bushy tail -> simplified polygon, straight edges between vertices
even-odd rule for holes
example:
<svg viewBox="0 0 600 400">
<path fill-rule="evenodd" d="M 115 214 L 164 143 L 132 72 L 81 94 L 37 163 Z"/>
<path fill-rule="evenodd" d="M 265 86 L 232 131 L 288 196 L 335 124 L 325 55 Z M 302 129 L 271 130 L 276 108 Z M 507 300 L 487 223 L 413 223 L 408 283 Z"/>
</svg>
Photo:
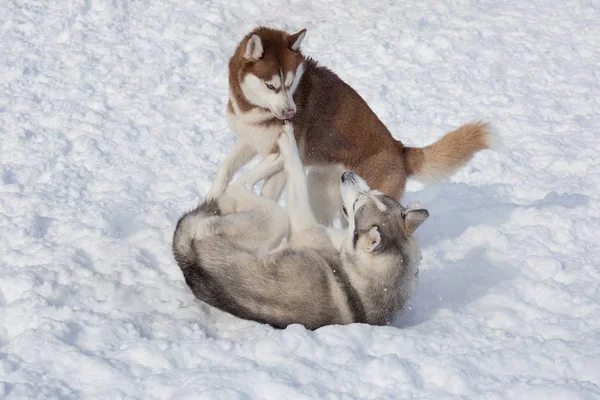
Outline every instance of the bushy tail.
<svg viewBox="0 0 600 400">
<path fill-rule="evenodd" d="M 173 254 L 176 261 L 180 268 L 185 272 L 185 270 L 196 265 L 198 261 L 196 252 L 193 243 L 194 239 L 203 219 L 209 216 L 220 215 L 218 204 L 216 200 L 209 200 L 204 202 L 195 209 L 186 213 L 179 219 L 174 233 L 172 247 Z"/>
<path fill-rule="evenodd" d="M 496 149 L 500 145 L 499 140 L 489 124 L 478 121 L 460 126 L 459 128 L 445 135 L 433 144 L 422 148 L 408 147 L 403 147 L 405 168 L 408 176 L 412 176 L 424 181 L 438 181 L 449 177 L 471 160 L 476 152 L 486 149 Z"/>
</svg>

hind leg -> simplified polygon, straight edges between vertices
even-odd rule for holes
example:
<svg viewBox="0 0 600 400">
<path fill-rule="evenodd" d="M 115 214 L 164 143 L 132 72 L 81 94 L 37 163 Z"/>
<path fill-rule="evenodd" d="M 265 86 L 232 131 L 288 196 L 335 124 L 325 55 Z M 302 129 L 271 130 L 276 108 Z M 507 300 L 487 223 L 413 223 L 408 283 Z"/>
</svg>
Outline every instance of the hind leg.
<svg viewBox="0 0 600 400">
<path fill-rule="evenodd" d="M 269 198 L 276 201 L 280 198 L 285 185 L 286 179 L 286 173 L 282 169 L 271 176 L 266 179 L 261 191 L 261 195 Z"/>
<path fill-rule="evenodd" d="M 286 212 L 274 201 L 266 197 L 257 195 L 253 191 L 253 187 L 259 182 L 282 168 L 283 161 L 278 154 L 267 155 L 252 171 L 243 175 L 230 185 L 225 194 L 219 198 L 219 207 L 224 215 L 220 220 L 225 229 L 224 233 L 245 248 L 260 251 L 268 251 L 276 247 L 287 234 L 289 225 Z"/>
</svg>

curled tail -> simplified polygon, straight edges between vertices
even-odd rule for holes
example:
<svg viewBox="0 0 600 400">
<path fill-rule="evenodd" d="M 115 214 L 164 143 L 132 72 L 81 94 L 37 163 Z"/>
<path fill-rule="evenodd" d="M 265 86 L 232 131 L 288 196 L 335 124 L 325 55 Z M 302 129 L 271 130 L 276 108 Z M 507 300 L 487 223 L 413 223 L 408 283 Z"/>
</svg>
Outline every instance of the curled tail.
<svg viewBox="0 0 600 400">
<path fill-rule="evenodd" d="M 195 209 L 184 214 L 178 221 L 173 238 L 172 249 L 174 257 L 178 265 L 185 274 L 186 270 L 197 265 L 198 258 L 194 246 L 193 242 L 197 235 L 198 231 L 202 226 L 201 222 L 205 219 L 210 216 L 220 215 L 220 210 L 216 200 L 212 199 L 204 202 Z"/>
<path fill-rule="evenodd" d="M 438 181 L 449 177 L 471 160 L 478 151 L 486 149 L 495 149 L 499 142 L 489 123 L 474 122 L 460 126 L 455 130 L 448 133 L 434 143 L 423 148 L 403 147 L 405 169 L 408 176 L 412 176 L 425 181 Z"/>
</svg>

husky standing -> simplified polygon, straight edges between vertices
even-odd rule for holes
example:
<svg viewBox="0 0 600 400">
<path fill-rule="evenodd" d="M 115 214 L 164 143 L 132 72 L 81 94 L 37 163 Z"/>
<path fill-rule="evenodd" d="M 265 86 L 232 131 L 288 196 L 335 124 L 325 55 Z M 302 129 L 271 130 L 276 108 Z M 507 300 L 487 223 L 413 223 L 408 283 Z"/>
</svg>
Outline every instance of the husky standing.
<svg viewBox="0 0 600 400">
<path fill-rule="evenodd" d="M 367 323 L 377 325 L 388 324 L 408 303 L 416 290 L 420 248 L 414 232 L 429 215 L 425 209 L 409 210 L 379 191 L 371 190 L 365 181 L 353 172 L 346 171 L 338 177 L 344 212 L 350 222 L 347 230 L 327 229 L 317 222 L 310 206 L 306 176 L 291 127 L 287 126 L 277 141 L 280 154 L 269 154 L 250 172 L 237 180 L 220 196 L 205 200 L 198 208 L 183 215 L 178 221 L 173 240 L 173 253 L 187 283 L 197 298 L 215 307 L 241 318 L 269 324 L 281 328 L 297 323 L 312 329 L 331 324 Z M 257 182 L 281 169 L 282 165 L 287 176 L 287 214 L 274 200 L 256 194 L 251 190 Z M 288 234 L 288 244 L 277 247 Z"/>
<path fill-rule="evenodd" d="M 227 118 L 232 129 L 238 137 L 238 141 L 221 165 L 207 197 L 216 198 L 224 192 L 234 174 L 257 154 L 264 156 L 277 152 L 277 137 L 286 119 L 293 124 L 300 154 L 304 165 L 313 167 L 309 172 L 308 181 L 316 181 L 315 185 L 327 189 L 311 193 L 311 201 L 318 220 L 326 224 L 340 211 L 338 181 L 340 173 L 345 170 L 354 170 L 372 188 L 382 192 L 398 201 L 402 200 L 407 178 L 413 176 L 429 181 L 440 180 L 450 176 L 469 161 L 477 151 L 493 147 L 493 139 L 489 124 L 477 122 L 466 124 L 447 134 L 436 142 L 423 148 L 405 147 L 402 142 L 397 141 L 360 95 L 334 73 L 301 53 L 300 46 L 306 34 L 305 29 L 293 34 L 265 27 L 259 27 L 250 32 L 242 39 L 229 62 L 229 100 L 227 106 Z M 266 179 L 261 193 L 272 199 L 279 199 L 285 182 L 285 173 L 281 171 Z"/>
</svg>

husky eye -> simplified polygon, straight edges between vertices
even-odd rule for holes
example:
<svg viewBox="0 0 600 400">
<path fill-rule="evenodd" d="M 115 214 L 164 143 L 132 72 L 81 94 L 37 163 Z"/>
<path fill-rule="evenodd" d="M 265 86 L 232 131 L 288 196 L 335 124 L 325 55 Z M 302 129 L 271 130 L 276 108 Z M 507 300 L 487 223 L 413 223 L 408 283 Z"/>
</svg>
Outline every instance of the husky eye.
<svg viewBox="0 0 600 400">
<path fill-rule="evenodd" d="M 275 89 L 274 85 L 270 84 L 266 84 L 267 88 L 274 91 Z"/>
<path fill-rule="evenodd" d="M 353 239 L 354 244 L 356 244 L 357 241 L 359 236 L 357 231 L 355 229 Z"/>
<path fill-rule="evenodd" d="M 347 210 L 345 206 L 343 206 L 342 209 L 343 212 L 346 217 L 348 216 Z"/>
</svg>

